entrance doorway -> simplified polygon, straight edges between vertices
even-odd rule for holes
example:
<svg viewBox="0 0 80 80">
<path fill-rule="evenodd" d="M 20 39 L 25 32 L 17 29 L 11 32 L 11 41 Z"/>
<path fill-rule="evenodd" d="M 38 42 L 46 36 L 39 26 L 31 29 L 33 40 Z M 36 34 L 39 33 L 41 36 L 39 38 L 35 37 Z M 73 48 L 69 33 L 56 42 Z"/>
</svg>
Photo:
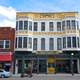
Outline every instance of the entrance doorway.
<svg viewBox="0 0 80 80">
<path fill-rule="evenodd" d="M 39 73 L 47 73 L 47 64 L 46 60 L 39 60 Z"/>
</svg>

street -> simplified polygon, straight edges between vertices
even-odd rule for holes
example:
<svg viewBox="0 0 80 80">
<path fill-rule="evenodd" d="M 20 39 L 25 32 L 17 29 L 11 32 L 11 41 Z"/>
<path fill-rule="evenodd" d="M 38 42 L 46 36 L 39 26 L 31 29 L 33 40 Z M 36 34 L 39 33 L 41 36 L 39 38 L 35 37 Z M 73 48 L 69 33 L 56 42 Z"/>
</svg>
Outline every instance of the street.
<svg viewBox="0 0 80 80">
<path fill-rule="evenodd" d="M 67 75 L 64 74 L 60 75 L 54 75 L 50 74 L 52 75 L 48 74 L 50 75 L 46 74 L 47 75 L 42 74 L 40 75 L 32 75 L 34 76 L 30 78 L 28 77 L 22 77 L 22 78 L 18 76 L 16 76 L 8 78 L 0 78 L 0 80 L 80 80 L 80 76 L 76 75 L 72 76 L 71 74 Z"/>
</svg>

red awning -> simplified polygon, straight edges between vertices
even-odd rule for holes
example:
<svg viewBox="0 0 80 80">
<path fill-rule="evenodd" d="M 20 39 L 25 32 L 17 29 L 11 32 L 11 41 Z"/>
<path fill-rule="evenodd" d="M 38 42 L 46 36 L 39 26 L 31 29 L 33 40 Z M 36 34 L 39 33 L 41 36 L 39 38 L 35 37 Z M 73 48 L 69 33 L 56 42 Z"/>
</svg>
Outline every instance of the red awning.
<svg viewBox="0 0 80 80">
<path fill-rule="evenodd" d="M 10 52 L 4 52 L 6 53 L 2 52 L 0 54 L 0 61 L 12 61 L 12 53 Z"/>
</svg>

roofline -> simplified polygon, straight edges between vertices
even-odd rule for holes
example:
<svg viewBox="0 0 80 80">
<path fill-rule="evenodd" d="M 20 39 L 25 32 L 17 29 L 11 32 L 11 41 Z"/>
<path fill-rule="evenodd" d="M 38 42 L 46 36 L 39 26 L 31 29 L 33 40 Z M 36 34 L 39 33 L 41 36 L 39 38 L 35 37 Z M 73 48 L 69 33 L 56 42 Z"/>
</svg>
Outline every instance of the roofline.
<svg viewBox="0 0 80 80">
<path fill-rule="evenodd" d="M 80 13 L 77 11 L 65 12 L 66 11 L 62 12 L 37 12 L 39 11 L 35 12 L 29 12 L 23 11 L 25 12 L 16 12 L 17 14 L 20 13 L 32 13 L 37 14 L 42 13 L 40 14 L 47 13 L 55 13 L 53 14 L 58 13 Z"/>
</svg>

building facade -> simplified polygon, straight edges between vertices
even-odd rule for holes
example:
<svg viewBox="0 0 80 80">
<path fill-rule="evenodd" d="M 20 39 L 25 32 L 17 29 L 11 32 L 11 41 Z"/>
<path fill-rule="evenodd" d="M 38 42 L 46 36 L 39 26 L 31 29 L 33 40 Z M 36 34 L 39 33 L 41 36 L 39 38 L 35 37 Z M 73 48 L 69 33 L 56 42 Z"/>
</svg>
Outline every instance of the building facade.
<svg viewBox="0 0 80 80">
<path fill-rule="evenodd" d="M 15 29 L 10 27 L 0 27 L 0 69 L 6 69 L 4 70 L 10 71 L 12 68 L 12 56 L 14 52 L 14 47 L 15 33 Z"/>
<path fill-rule="evenodd" d="M 65 12 L 51 13 L 47 13 L 29 12 L 17 12 L 16 17 L 16 41 L 15 50 L 15 54 L 14 59 L 15 57 L 15 63 L 14 67 L 15 73 L 19 73 L 24 72 L 27 68 L 29 63 L 32 61 L 33 67 L 33 72 L 38 73 L 71 73 L 72 67 L 74 68 L 73 71 L 75 73 L 79 73 L 80 71 L 80 58 L 79 60 L 80 52 L 80 29 L 79 31 L 80 25 L 80 14 L 77 12 Z M 74 55 L 71 55 L 72 54 Z"/>
</svg>

